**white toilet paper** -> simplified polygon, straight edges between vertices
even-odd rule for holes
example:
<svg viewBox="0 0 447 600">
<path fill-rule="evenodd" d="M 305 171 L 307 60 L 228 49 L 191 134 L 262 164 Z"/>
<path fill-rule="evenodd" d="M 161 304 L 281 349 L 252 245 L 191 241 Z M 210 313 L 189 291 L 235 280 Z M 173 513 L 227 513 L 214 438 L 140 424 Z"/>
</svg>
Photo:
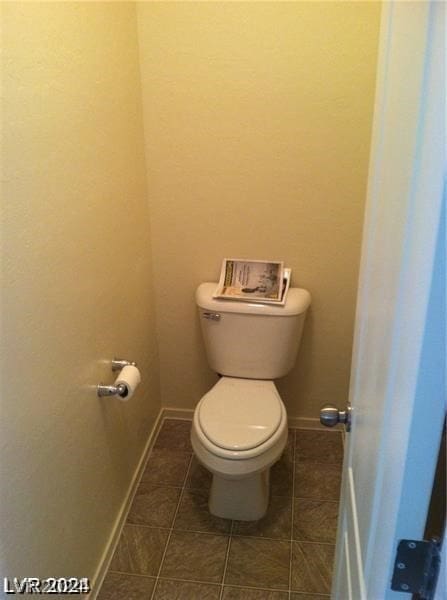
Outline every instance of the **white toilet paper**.
<svg viewBox="0 0 447 600">
<path fill-rule="evenodd" d="M 139 369 L 135 366 L 130 365 L 123 367 L 114 383 L 115 386 L 122 384 L 126 386 L 127 392 L 125 395 L 120 396 L 121 399 L 126 401 L 130 399 L 134 393 L 141 381 L 141 375 Z"/>
</svg>

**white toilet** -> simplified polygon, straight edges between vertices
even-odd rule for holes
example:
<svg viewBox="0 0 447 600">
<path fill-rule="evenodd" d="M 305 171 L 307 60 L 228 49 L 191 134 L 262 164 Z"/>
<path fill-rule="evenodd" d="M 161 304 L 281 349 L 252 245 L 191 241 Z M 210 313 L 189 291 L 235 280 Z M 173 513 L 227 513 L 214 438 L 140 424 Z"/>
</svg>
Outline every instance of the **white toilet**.
<svg viewBox="0 0 447 600">
<path fill-rule="evenodd" d="M 305 289 L 289 288 L 285 306 L 216 299 L 212 298 L 217 283 L 203 283 L 197 289 L 196 298 L 209 366 L 222 377 L 200 400 L 195 410 L 191 434 L 192 447 L 197 458 L 213 475 L 209 501 L 210 512 L 216 516 L 238 520 L 257 520 L 264 516 L 268 506 L 270 468 L 280 457 L 286 444 L 288 435 L 286 410 L 273 380 L 287 374 L 294 365 L 301 338 L 305 315 L 311 300 L 310 295 Z"/>
</svg>

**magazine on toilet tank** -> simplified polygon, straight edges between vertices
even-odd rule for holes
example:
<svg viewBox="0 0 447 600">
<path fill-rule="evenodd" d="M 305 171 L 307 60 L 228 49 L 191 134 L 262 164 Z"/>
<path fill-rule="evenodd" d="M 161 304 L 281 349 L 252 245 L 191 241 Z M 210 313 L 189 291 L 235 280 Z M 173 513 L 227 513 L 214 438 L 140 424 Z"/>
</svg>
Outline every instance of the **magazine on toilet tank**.
<svg viewBox="0 0 447 600">
<path fill-rule="evenodd" d="M 290 283 L 291 269 L 285 268 L 283 261 L 274 261 L 224 258 L 218 286 L 213 296 L 215 298 L 221 299 L 284 305 Z"/>
</svg>

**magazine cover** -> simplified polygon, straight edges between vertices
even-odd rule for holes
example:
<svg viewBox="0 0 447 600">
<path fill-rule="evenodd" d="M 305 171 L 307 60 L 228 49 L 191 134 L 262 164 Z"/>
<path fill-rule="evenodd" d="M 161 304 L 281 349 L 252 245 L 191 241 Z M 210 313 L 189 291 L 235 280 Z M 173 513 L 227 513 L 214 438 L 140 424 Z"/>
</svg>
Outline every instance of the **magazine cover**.
<svg viewBox="0 0 447 600">
<path fill-rule="evenodd" d="M 251 301 L 276 302 L 281 303 L 283 295 L 284 265 L 282 261 L 270 261 L 235 259 L 224 259 L 223 261 L 219 285 L 213 297 Z"/>
</svg>

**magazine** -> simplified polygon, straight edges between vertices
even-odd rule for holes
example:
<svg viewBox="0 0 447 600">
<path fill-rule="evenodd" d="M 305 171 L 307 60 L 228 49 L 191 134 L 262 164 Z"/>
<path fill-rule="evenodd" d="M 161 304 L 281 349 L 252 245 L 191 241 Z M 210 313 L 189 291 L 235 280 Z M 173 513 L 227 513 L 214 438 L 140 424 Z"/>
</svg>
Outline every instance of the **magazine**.
<svg viewBox="0 0 447 600">
<path fill-rule="evenodd" d="M 218 286 L 213 296 L 215 298 L 253 302 L 270 303 L 284 305 L 290 284 L 291 269 L 284 268 L 283 261 L 269 261 L 238 259 L 223 259 L 220 278 Z"/>
<path fill-rule="evenodd" d="M 282 298 L 280 303 L 278 304 L 283 305 L 285 305 L 287 297 L 287 294 L 290 286 L 291 278 L 291 269 L 289 268 L 284 268 L 283 287 Z"/>
</svg>

